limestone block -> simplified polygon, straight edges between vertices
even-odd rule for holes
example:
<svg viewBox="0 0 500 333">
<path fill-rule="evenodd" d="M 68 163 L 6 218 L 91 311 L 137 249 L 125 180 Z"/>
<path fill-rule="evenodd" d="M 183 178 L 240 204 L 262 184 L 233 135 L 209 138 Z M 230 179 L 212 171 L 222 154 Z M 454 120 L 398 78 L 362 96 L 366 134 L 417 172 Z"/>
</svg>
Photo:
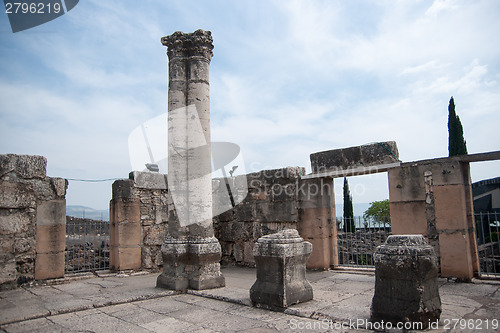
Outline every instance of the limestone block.
<svg viewBox="0 0 500 333">
<path fill-rule="evenodd" d="M 329 269 L 332 264 L 331 242 L 331 239 L 327 236 L 325 237 L 306 238 L 308 239 L 306 240 L 312 244 L 312 251 L 306 263 L 306 267 L 309 269 L 318 269 L 325 270 Z"/>
<path fill-rule="evenodd" d="M 125 221 L 129 221 L 129 222 L 133 221 L 139 223 L 141 218 L 140 211 L 140 200 L 137 198 L 128 198 L 130 199 L 122 198 L 115 198 L 111 201 L 113 201 L 113 214 L 111 218 L 111 223 L 120 223 Z"/>
<path fill-rule="evenodd" d="M 9 254 L 13 252 L 14 250 L 14 243 L 15 241 L 13 237 L 11 236 L 4 236 L 4 235 L 0 237 L 0 253 Z M 1 226 L 1 219 L 0 221 L 0 228 Z"/>
<path fill-rule="evenodd" d="M 68 188 L 68 182 L 66 179 L 60 178 L 50 178 L 50 180 L 54 189 L 55 193 L 57 197 L 65 197 L 67 188 Z"/>
<path fill-rule="evenodd" d="M 295 222 L 298 221 L 298 204 L 294 201 L 279 201 L 273 202 L 265 201 L 255 205 L 255 215 L 254 221 L 263 222 L 272 222 L 291 221 Z"/>
<path fill-rule="evenodd" d="M 0 260 L 0 285 L 11 282 L 15 281 L 17 276 L 16 266 L 16 262 L 13 258 L 10 260 Z"/>
<path fill-rule="evenodd" d="M 66 226 L 63 224 L 56 224 L 52 225 L 37 225 L 36 230 L 36 252 L 39 253 L 60 252 L 65 250 L 66 244 Z"/>
<path fill-rule="evenodd" d="M 113 245 L 121 247 L 123 246 L 127 247 L 128 246 L 139 246 L 141 243 L 141 237 L 142 235 L 141 230 L 141 226 L 139 222 L 131 221 L 125 221 L 118 223 L 113 223 L 113 227 L 114 239 Z"/>
<path fill-rule="evenodd" d="M 257 279 L 250 291 L 250 297 L 254 306 L 276 309 L 283 309 L 293 304 L 310 300 L 314 297 L 312 287 L 306 278 L 306 261 L 312 250 L 312 245 L 301 238 L 296 230 L 292 229 L 287 229 L 277 233 L 261 237 L 254 246 L 254 255 L 257 271 Z"/>
<path fill-rule="evenodd" d="M 436 226 L 437 230 L 460 230 L 467 229 L 467 216 L 465 192 L 465 187 L 462 185 L 447 185 L 443 186 L 434 186 L 434 192 L 435 206 Z"/>
<path fill-rule="evenodd" d="M 56 192 L 54 187 L 50 178 L 46 178 L 44 179 L 34 179 L 30 180 L 30 182 L 33 186 L 34 191 L 36 199 L 39 201 L 48 201 L 58 199 L 62 199 L 56 195 Z"/>
<path fill-rule="evenodd" d="M 26 253 L 30 254 L 34 254 L 36 249 L 35 247 L 35 243 L 34 239 L 30 238 L 17 238 L 13 240 L 12 250 L 17 254 Z M 63 243 L 64 245 L 65 243 L 65 239 Z"/>
<path fill-rule="evenodd" d="M 167 178 L 165 174 L 163 174 L 152 172 L 146 172 L 134 171 L 129 174 L 129 179 L 133 180 L 135 185 L 137 188 L 152 189 L 167 190 Z"/>
<path fill-rule="evenodd" d="M 0 209 L 0 235 L 12 235 L 28 231 L 32 221 L 30 214 L 26 212 L 16 210 L 12 212 L 4 209 Z"/>
<path fill-rule="evenodd" d="M 127 270 L 137 270 L 141 268 L 141 246 L 136 246 L 134 247 L 115 247 L 111 249 L 112 256 L 110 259 L 111 270 L 112 269 L 116 271 Z"/>
<path fill-rule="evenodd" d="M 313 173 L 319 172 L 347 170 L 357 167 L 367 167 L 398 162 L 398 157 L 399 155 L 396 143 L 395 141 L 387 141 L 389 142 L 384 142 L 346 148 L 337 149 L 314 153 L 310 155 L 311 164 Z"/>
<path fill-rule="evenodd" d="M 331 224 L 329 224 L 329 220 L 334 216 L 330 210 L 321 207 L 317 208 L 300 209 L 300 221 L 298 225 L 298 229 L 301 236 L 307 238 L 324 237 L 328 237 L 331 229 Z"/>
<path fill-rule="evenodd" d="M 427 222 L 425 201 L 410 201 L 408 202 L 391 202 L 390 205 L 391 225 L 392 233 L 396 235 L 407 234 L 416 234 L 427 235 Z"/>
<path fill-rule="evenodd" d="M 62 252 L 50 253 L 37 253 L 35 264 L 35 279 L 38 280 L 50 279 L 55 278 L 59 278 L 64 276 L 65 262 L 65 254 L 63 250 Z"/>
<path fill-rule="evenodd" d="M 66 203 L 65 198 L 61 200 L 42 201 L 37 204 L 36 222 L 37 226 L 66 225 Z"/>
<path fill-rule="evenodd" d="M 32 186 L 27 184 L 19 183 L 12 182 L 0 181 L 0 208 L 25 208 L 29 207 L 34 208 L 36 204 L 34 193 Z"/>
<path fill-rule="evenodd" d="M 375 291 L 371 308 L 371 322 L 389 321 L 393 323 L 402 322 L 421 322 L 424 328 L 428 327 L 429 322 L 438 320 L 441 313 L 441 303 L 439 294 L 437 276 L 438 272 L 437 261 L 433 247 L 427 244 L 422 235 L 393 235 L 388 237 L 384 245 L 378 246 L 375 255 L 375 264 L 376 272 Z"/>
<path fill-rule="evenodd" d="M 390 201 L 393 202 L 422 201 L 426 199 L 424 179 L 424 170 L 423 166 L 415 165 L 409 163 L 398 167 L 388 170 L 389 187 Z"/>
<path fill-rule="evenodd" d="M 144 231 L 144 239 L 143 241 L 144 245 L 148 246 L 155 245 L 161 246 L 167 234 L 167 230 L 166 226 L 162 226 L 154 225 L 150 227 L 143 227 Z"/>
<path fill-rule="evenodd" d="M 46 158 L 42 156 L 32 155 L 23 155 L 7 154 L 5 155 L 0 155 L 0 174 L 6 174 L 13 171 L 16 173 L 19 178 L 29 179 L 36 178 L 42 178 L 46 177 L 46 168 L 47 162 Z"/>
<path fill-rule="evenodd" d="M 462 232 L 451 233 L 443 232 L 439 234 L 439 242 L 441 263 L 441 277 L 456 277 L 465 281 L 470 281 L 473 277 L 473 270 L 471 248 L 469 235 Z"/>
<path fill-rule="evenodd" d="M 138 198 L 138 191 L 135 189 L 133 181 L 129 179 L 119 179 L 121 180 L 116 180 L 112 185 L 112 197 L 113 199 L 124 198 Z"/>
<path fill-rule="evenodd" d="M 28 155 L 18 155 L 16 163 L 16 173 L 22 178 L 28 179 L 35 178 L 46 178 L 46 172 L 47 160 L 44 156 Z"/>
<path fill-rule="evenodd" d="M 446 162 L 436 162 L 431 164 L 431 167 L 433 179 L 433 183 L 435 186 L 446 185 L 464 185 L 464 178 L 462 172 L 461 163 L 455 160 L 451 160 Z"/>
</svg>

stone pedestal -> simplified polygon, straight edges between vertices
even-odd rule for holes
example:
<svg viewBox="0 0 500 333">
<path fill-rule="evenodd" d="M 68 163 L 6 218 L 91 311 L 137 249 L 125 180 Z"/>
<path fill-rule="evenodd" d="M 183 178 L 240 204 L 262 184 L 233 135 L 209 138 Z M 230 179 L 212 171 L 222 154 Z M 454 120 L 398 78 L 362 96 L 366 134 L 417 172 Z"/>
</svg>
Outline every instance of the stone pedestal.
<svg viewBox="0 0 500 333">
<path fill-rule="evenodd" d="M 371 322 L 389 321 L 394 323 L 399 322 L 421 322 L 424 328 L 428 327 L 429 323 L 439 319 L 441 312 L 441 304 L 438 287 L 437 272 L 438 274 L 437 259 L 432 246 L 428 245 L 423 235 L 393 235 L 388 237 L 385 243 L 377 248 L 375 255 L 375 264 L 376 272 L 375 293 L 372 301 L 371 314 Z"/>
<path fill-rule="evenodd" d="M 223 287 L 226 281 L 220 271 L 221 246 L 215 237 L 196 240 L 192 240 L 167 238 L 162 246 L 162 252 L 164 264 L 163 273 L 157 278 L 157 287 L 175 290 L 184 291 L 189 288 L 199 290 Z"/>
<path fill-rule="evenodd" d="M 313 292 L 312 287 L 306 279 L 306 261 L 312 251 L 312 244 L 303 240 L 295 229 L 287 229 L 280 232 L 259 238 L 254 247 L 254 255 L 257 271 L 257 279 L 250 291 L 250 297 L 254 306 L 280 310 L 296 303 L 308 301 L 313 298 Z"/>
<path fill-rule="evenodd" d="M 213 229 L 210 128 L 209 91 L 209 64 L 212 56 L 213 42 L 210 31 L 197 30 L 193 33 L 178 32 L 162 38 L 162 44 L 166 46 L 169 59 L 168 122 L 168 173 L 167 177 L 169 196 L 175 208 L 175 213 L 169 215 L 168 237 L 162 245 L 163 273 L 157 278 L 157 286 L 176 290 L 217 288 L 225 286 L 225 281 L 220 271 L 221 248 Z"/>
</svg>

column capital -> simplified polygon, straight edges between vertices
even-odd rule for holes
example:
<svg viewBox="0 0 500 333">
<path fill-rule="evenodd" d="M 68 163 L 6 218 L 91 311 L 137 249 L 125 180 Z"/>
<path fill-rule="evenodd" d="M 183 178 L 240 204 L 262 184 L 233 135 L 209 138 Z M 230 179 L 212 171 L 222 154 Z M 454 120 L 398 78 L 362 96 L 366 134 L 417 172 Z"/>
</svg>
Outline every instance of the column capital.
<svg viewBox="0 0 500 333">
<path fill-rule="evenodd" d="M 192 33 L 186 33 L 178 31 L 168 36 L 162 37 L 161 40 L 162 45 L 167 46 L 167 54 L 169 59 L 200 56 L 210 61 L 213 55 L 212 49 L 214 48 L 213 39 L 210 31 L 206 31 L 199 29 Z"/>
</svg>

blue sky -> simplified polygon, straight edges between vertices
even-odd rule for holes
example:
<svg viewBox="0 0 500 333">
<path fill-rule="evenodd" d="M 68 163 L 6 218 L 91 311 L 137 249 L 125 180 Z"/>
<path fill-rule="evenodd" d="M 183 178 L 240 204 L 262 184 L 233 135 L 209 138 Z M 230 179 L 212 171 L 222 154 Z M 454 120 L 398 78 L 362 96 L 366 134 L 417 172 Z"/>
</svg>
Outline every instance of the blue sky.
<svg viewBox="0 0 500 333">
<path fill-rule="evenodd" d="M 500 1 L 318 1 L 228 1 L 106 1 L 82 0 L 72 11 L 46 24 L 13 35 L 6 14 L 0 15 L 0 153 L 38 154 L 48 157 L 48 176 L 87 179 L 126 178 L 131 169 L 128 148 L 128 136 L 139 125 L 166 112 L 167 99 L 168 59 L 159 38 L 177 31 L 191 32 L 199 28 L 212 31 L 215 48 L 210 68 L 212 140 L 236 142 L 241 147 L 247 171 L 298 165 L 310 169 L 309 153 L 387 140 L 397 140 L 401 160 L 408 161 L 447 156 L 447 108 L 450 97 L 454 96 L 457 111 L 464 127 L 469 153 L 500 150 L 498 134 L 500 95 Z M 66 202 L 102 209 L 107 207 L 111 194 L 111 183 L 84 183 L 71 181 Z M 350 178 L 355 203 L 387 199 L 387 174 Z M 500 162 L 472 164 L 473 181 L 499 176 Z M 336 186 L 337 203 L 342 192 L 340 181 Z"/>
</svg>

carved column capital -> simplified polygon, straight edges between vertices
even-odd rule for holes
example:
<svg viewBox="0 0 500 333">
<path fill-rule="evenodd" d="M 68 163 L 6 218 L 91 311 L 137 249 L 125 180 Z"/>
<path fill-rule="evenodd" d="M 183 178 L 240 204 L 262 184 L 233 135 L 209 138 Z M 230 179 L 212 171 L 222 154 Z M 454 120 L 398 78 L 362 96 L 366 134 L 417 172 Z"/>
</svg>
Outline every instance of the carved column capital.
<svg viewBox="0 0 500 333">
<path fill-rule="evenodd" d="M 171 61 L 175 58 L 196 57 L 196 56 L 204 58 L 210 62 L 213 55 L 213 39 L 210 31 L 205 31 L 200 29 L 192 33 L 185 33 L 178 31 L 168 36 L 162 37 L 161 40 L 162 44 L 167 47 L 167 55 Z"/>
</svg>

